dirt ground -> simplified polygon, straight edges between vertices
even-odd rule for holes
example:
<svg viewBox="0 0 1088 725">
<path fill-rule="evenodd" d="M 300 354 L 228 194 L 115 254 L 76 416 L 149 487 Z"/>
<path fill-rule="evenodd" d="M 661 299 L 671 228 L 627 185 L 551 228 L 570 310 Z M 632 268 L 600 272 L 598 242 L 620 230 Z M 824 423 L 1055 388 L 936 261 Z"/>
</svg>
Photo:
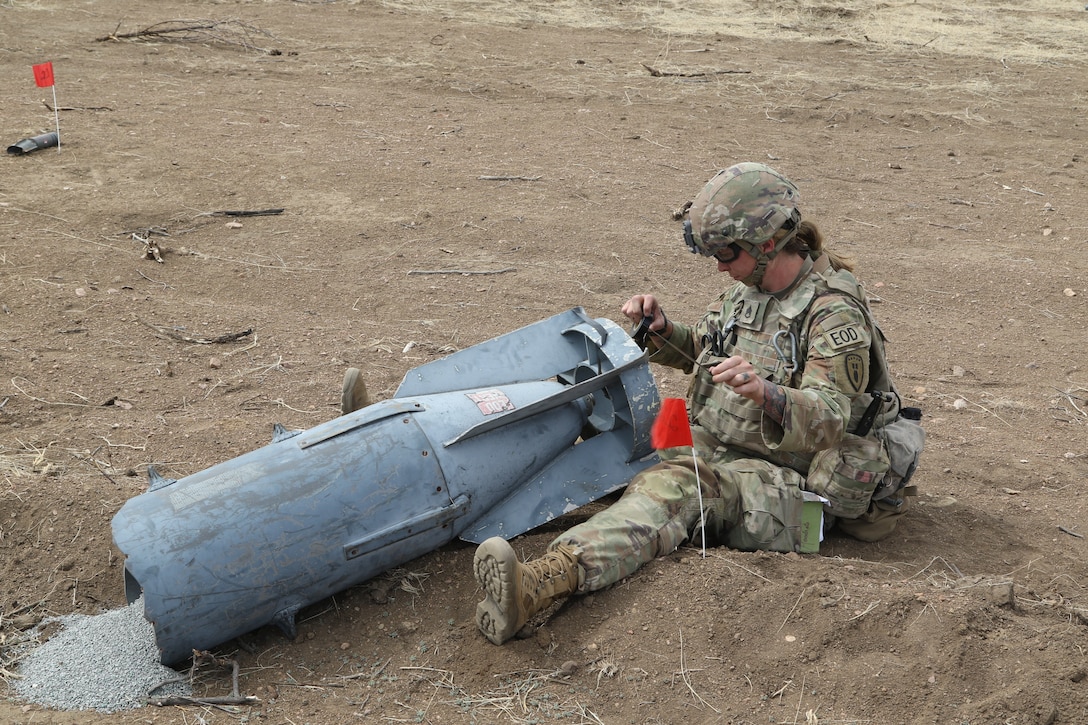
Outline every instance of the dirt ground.
<svg viewBox="0 0 1088 725">
<path fill-rule="evenodd" d="M 124 605 L 123 560 L 112 542 L 111 516 L 146 487 L 149 463 L 178 478 L 268 443 L 274 423 L 305 429 L 336 416 L 344 367 L 360 366 L 375 398 L 390 397 L 408 369 L 576 306 L 625 324 L 618 309 L 631 293 L 655 292 L 673 318 L 692 321 L 728 281 L 685 249 L 671 214 L 718 169 L 745 159 L 771 163 L 799 183 L 807 216 L 856 261 L 888 336 L 893 371 L 910 402 L 923 407 L 928 437 L 915 507 L 891 539 L 870 545 L 833 535 L 814 556 L 681 549 L 611 589 L 568 602 L 529 637 L 496 648 L 475 631 L 471 544 L 456 543 L 303 611 L 296 641 L 263 629 L 218 651 L 239 661 L 241 693 L 261 698 L 252 708 L 148 707 L 122 713 L 58 712 L 4 697 L 2 723 L 531 723 L 1088 723 L 1088 359 L 1088 217 L 1085 213 L 1088 14 L 1079 2 L 727 2 L 539 2 L 203 0 L 0 0 L 0 132 L 4 146 L 54 128 L 51 90 L 35 87 L 31 65 L 53 61 L 63 145 L 0 160 L 0 677 L 12 678 L 27 627 L 53 614 L 101 612 Z M 156 24 L 175 19 L 217 21 L 199 34 L 147 37 Z M 230 674 L 202 668 L 195 686 L 204 695 L 228 694 Z M 534 556 L 568 520 L 517 538 L 518 551 Z M 684 375 L 655 369 L 662 395 L 683 395 Z M 282 210 L 243 218 L 216 212 Z M 253 329 L 235 342 L 204 341 Z"/>
</svg>

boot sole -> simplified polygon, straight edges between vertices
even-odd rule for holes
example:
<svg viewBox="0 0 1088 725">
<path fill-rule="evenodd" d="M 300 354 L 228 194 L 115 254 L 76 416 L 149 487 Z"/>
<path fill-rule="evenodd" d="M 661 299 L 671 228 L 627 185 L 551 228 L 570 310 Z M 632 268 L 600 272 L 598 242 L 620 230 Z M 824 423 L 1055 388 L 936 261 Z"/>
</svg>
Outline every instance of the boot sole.
<svg viewBox="0 0 1088 725">
<path fill-rule="evenodd" d="M 476 623 L 481 632 L 494 644 L 501 645 L 514 636 L 518 629 L 517 623 L 516 582 L 518 560 L 512 548 L 504 539 L 493 537 L 480 544 L 474 556 L 474 576 L 485 594 L 485 599 L 478 604 L 476 614 Z"/>
</svg>

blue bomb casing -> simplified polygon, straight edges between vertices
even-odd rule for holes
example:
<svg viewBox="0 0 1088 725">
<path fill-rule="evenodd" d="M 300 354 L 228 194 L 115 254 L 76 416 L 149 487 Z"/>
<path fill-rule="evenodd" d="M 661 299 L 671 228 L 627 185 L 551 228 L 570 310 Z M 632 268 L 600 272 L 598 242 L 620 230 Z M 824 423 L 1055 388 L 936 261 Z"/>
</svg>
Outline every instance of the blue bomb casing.
<svg viewBox="0 0 1088 725">
<path fill-rule="evenodd" d="M 576 308 L 409 371 L 393 397 L 304 431 L 288 431 L 277 424 L 271 444 L 178 480 L 163 478 L 152 469 L 149 490 L 127 501 L 112 521 L 115 542 L 125 556 L 125 591 L 130 604 L 143 596 L 145 617 L 152 623 L 163 664 L 173 664 L 264 625 L 273 623 L 293 639 L 299 610 L 459 538 L 478 543 L 494 535 L 511 538 L 625 486 L 636 473 L 658 461 L 650 445 L 650 430 L 661 402 L 646 355 L 621 327 Z"/>
</svg>

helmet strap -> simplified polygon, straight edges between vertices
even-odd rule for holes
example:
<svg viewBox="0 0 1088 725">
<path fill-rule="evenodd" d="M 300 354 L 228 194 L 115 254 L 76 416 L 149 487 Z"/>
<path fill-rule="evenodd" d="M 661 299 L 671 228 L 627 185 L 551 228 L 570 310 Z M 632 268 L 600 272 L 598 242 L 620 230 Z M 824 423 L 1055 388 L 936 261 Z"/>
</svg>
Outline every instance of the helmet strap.
<svg viewBox="0 0 1088 725">
<path fill-rule="evenodd" d="M 789 232 L 776 242 L 771 250 L 764 252 L 757 246 L 748 251 L 757 261 L 756 266 L 751 273 L 740 281 L 748 287 L 759 286 L 762 282 L 769 264 L 796 235 L 799 229 L 799 224 L 796 218 L 786 222 L 783 226 L 790 225 Z"/>
<path fill-rule="evenodd" d="M 747 276 L 740 280 L 743 284 L 749 287 L 758 287 L 762 282 L 768 265 L 773 255 L 760 253 L 759 255 L 754 257 L 757 263 L 752 272 Z M 776 250 L 773 254 L 777 254 Z"/>
</svg>

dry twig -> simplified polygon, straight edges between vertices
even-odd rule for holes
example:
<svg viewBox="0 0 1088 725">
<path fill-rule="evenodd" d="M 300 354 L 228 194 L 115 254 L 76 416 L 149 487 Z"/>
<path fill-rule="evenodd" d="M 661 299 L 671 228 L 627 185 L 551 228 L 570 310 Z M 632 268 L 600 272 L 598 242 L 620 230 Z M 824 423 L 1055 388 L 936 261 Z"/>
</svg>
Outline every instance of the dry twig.
<svg viewBox="0 0 1088 725">
<path fill-rule="evenodd" d="M 1077 396 L 1073 394 L 1074 390 L 1070 390 L 1066 391 L 1055 388 L 1062 396 L 1064 396 L 1070 406 L 1082 417 L 1088 418 L 1088 413 L 1080 408 L 1074 401 L 1074 399 L 1084 402 L 1085 398 L 1081 396 Z M 1085 389 L 1082 388 L 1076 388 L 1077 393 Z"/>
<path fill-rule="evenodd" d="M 254 332 L 254 328 L 249 328 L 240 332 L 223 334 L 214 338 L 196 338 L 182 335 L 164 327 L 152 324 L 137 318 L 140 323 L 171 339 L 183 342 L 198 344 L 217 344 L 233 342 L 250 335 Z"/>
<path fill-rule="evenodd" d="M 679 633 L 680 653 L 681 676 L 685 684 L 697 702 L 701 703 L 712 710 L 719 715 L 721 711 L 713 706 L 697 693 L 691 683 L 686 666 L 685 660 L 683 634 L 681 629 Z"/>
<path fill-rule="evenodd" d="M 232 690 L 230 696 L 201 698 L 184 696 L 171 696 L 149 700 L 149 704 L 157 706 L 180 705 L 191 705 L 220 707 L 227 705 L 256 705 L 261 703 L 260 699 L 254 696 L 240 696 L 238 683 L 239 669 L 238 661 L 232 659 L 218 658 L 206 651 L 193 650 L 193 663 L 190 669 L 189 679 L 191 680 L 200 664 L 209 663 L 222 667 L 232 667 Z M 168 680 L 156 686 L 152 691 L 164 685 L 177 680 Z"/>
<path fill-rule="evenodd" d="M 752 71 L 744 70 L 720 70 L 696 72 L 679 72 L 663 71 L 644 63 L 640 64 L 654 77 L 702 77 L 726 74 L 748 74 Z"/>
<path fill-rule="evenodd" d="M 196 216 L 217 216 L 240 217 L 278 215 L 284 213 L 284 208 L 271 208 L 260 210 L 224 210 L 201 213 Z"/>
<path fill-rule="evenodd" d="M 47 102 L 43 101 L 43 103 L 50 112 L 63 111 L 112 111 L 113 109 L 109 107 L 101 106 L 80 107 L 76 106 L 59 106 L 53 107 Z"/>
<path fill-rule="evenodd" d="M 115 30 L 108 35 L 96 38 L 97 42 L 129 40 L 156 40 L 207 43 L 241 47 L 273 55 L 280 55 L 281 51 L 257 45 L 253 40 L 258 36 L 272 38 L 270 33 L 248 23 L 234 19 L 221 20 L 209 19 L 174 19 L 160 22 L 131 32 L 119 33 L 120 22 Z"/>
<path fill-rule="evenodd" d="M 881 603 L 880 600 L 875 600 L 868 605 L 866 609 L 845 620 L 846 621 L 851 621 L 862 618 L 870 612 L 877 606 Z"/>
<path fill-rule="evenodd" d="M 15 381 L 19 379 L 26 380 L 25 378 L 12 378 L 11 385 L 19 392 L 31 400 L 50 405 L 56 405 L 74 407 L 98 407 L 91 404 L 85 403 L 77 403 L 57 402 L 51 401 L 31 395 L 24 390 Z"/>
<path fill-rule="evenodd" d="M 479 271 L 455 269 L 439 270 L 409 270 L 406 274 L 411 275 L 453 274 L 466 275 L 489 275 L 502 274 L 508 272 L 516 271 L 516 267 L 508 267 L 497 270 L 485 270 Z"/>
<path fill-rule="evenodd" d="M 780 631 L 788 622 L 790 617 L 797 606 L 800 602 L 804 594 L 808 590 L 805 586 L 799 594 L 793 605 L 780 626 L 776 632 Z"/>
</svg>

